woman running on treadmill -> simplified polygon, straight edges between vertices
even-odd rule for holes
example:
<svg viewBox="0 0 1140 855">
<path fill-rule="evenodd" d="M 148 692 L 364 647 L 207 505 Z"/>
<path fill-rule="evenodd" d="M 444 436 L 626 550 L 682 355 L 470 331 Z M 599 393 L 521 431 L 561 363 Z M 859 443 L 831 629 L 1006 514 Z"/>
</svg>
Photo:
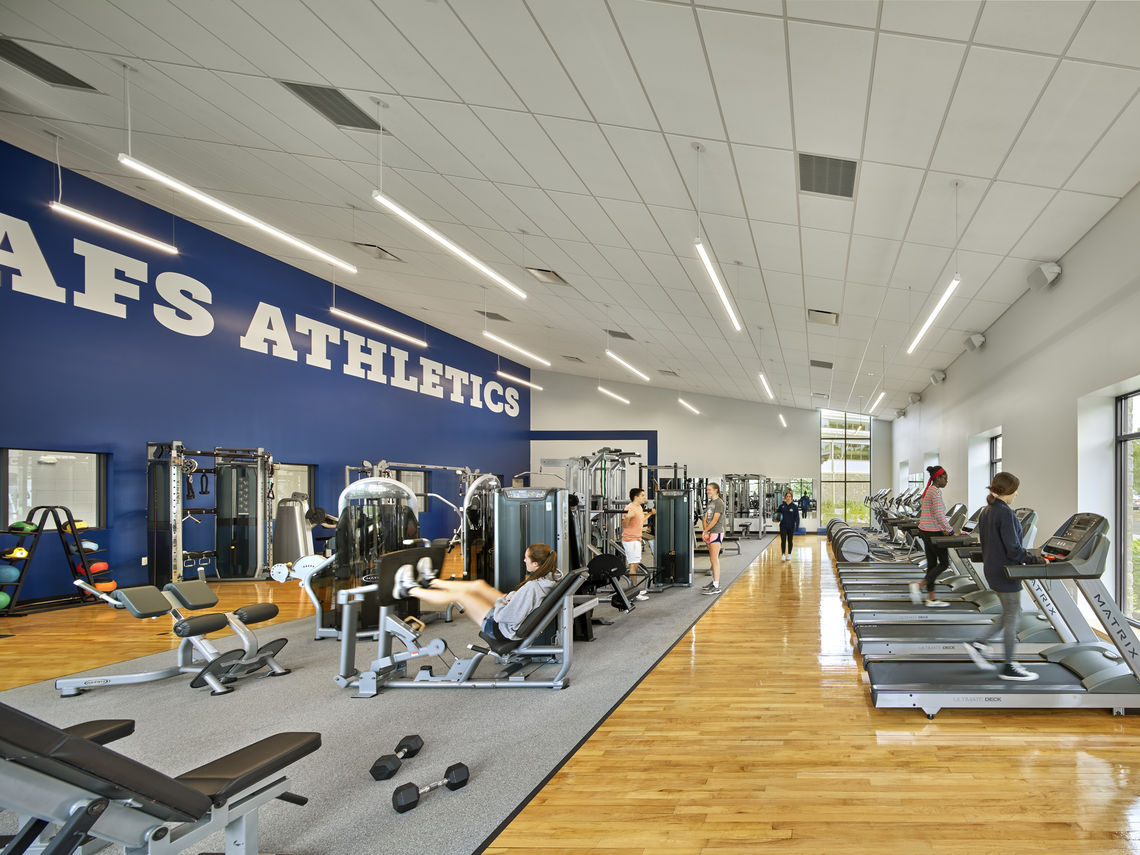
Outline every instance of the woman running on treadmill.
<svg viewBox="0 0 1140 855">
<path fill-rule="evenodd" d="M 398 599 L 415 598 L 439 610 L 452 603 L 460 603 L 466 616 L 480 627 L 482 631 L 501 641 L 516 641 L 518 628 L 526 617 L 556 585 L 561 576 L 557 564 L 557 554 L 548 544 L 537 543 L 529 545 L 524 554 L 525 577 L 510 593 L 503 594 L 483 580 L 443 580 L 437 578 L 429 560 L 421 560 L 420 566 L 414 569 L 408 564 L 396 572 L 393 596 Z"/>
<path fill-rule="evenodd" d="M 948 482 L 948 474 L 944 468 L 938 465 L 926 467 L 930 477 L 921 499 L 919 523 L 919 533 L 924 543 L 927 566 L 924 582 L 927 595 L 926 606 L 936 608 L 949 606 L 949 602 L 935 598 L 935 581 L 948 567 L 948 549 L 933 544 L 932 538 L 954 533 L 947 516 L 941 490 Z M 910 583 L 910 597 L 915 604 L 922 602 L 918 583 Z"/>
<path fill-rule="evenodd" d="M 1040 675 L 1025 668 L 1014 659 L 1022 585 L 1021 581 L 1011 579 L 1004 567 L 1013 564 L 1044 564 L 1045 559 L 1027 552 L 1022 543 L 1022 528 L 1011 506 L 1019 490 L 1020 480 L 1012 473 L 998 472 L 988 488 L 987 505 L 981 513 L 976 530 L 981 542 L 986 583 L 998 594 L 1002 608 L 1001 621 L 994 621 L 980 637 L 963 645 L 967 653 L 977 666 L 984 670 L 994 670 L 996 666 L 985 657 L 991 652 L 987 642 L 1002 632 L 1004 645 L 1004 664 L 997 676 L 1002 680 L 1029 681 L 1038 679 Z"/>
</svg>

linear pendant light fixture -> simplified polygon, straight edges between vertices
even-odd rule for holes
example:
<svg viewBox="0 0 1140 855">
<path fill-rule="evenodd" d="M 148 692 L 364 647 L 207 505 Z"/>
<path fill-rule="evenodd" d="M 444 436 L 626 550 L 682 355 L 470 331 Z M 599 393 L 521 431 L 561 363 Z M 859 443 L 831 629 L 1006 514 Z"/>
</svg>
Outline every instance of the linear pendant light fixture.
<svg viewBox="0 0 1140 855">
<path fill-rule="evenodd" d="M 547 367 L 551 367 L 551 362 L 516 345 L 484 329 L 482 334 L 486 337 L 499 344 L 523 355 Z"/>
<path fill-rule="evenodd" d="M 765 374 L 762 371 L 759 375 L 759 378 L 767 395 L 768 395 L 769 399 L 774 400 L 774 395 Z"/>
<path fill-rule="evenodd" d="M 700 416 L 700 411 L 691 404 L 682 398 L 677 399 L 680 404 L 693 413 Z"/>
<path fill-rule="evenodd" d="M 626 405 L 630 405 L 630 400 L 623 397 L 615 393 L 600 385 L 597 386 L 598 391 Z"/>
<path fill-rule="evenodd" d="M 911 355 L 934 322 L 962 280 L 958 271 L 958 245 L 959 241 L 958 228 L 958 190 L 960 183 L 956 179 L 954 183 L 955 193 L 955 255 L 956 271 L 954 276 L 942 296 L 910 345 L 907 350 L 907 354 Z"/>
<path fill-rule="evenodd" d="M 780 422 L 784 428 L 787 428 L 788 426 L 784 416 L 781 412 L 780 414 L 778 414 Z"/>
<path fill-rule="evenodd" d="M 171 254 L 178 254 L 179 250 L 175 246 L 162 242 L 95 216 L 57 201 L 53 201 L 48 204 L 54 211 L 84 222 L 91 225 L 143 244 L 157 250 Z"/>
<path fill-rule="evenodd" d="M 699 257 L 736 332 L 741 332 L 742 326 L 734 311 L 728 298 L 727 293 L 717 273 L 714 265 L 701 239 L 701 209 L 700 202 L 701 154 L 704 150 L 703 144 L 694 140 L 691 144 L 697 155 L 697 212 L 696 235 L 694 245 Z"/>
<path fill-rule="evenodd" d="M 428 343 L 421 339 L 395 330 L 334 306 L 329 309 L 330 313 L 342 318 L 373 329 L 388 336 L 394 337 L 414 345 L 424 348 L 428 347 Z"/>
<path fill-rule="evenodd" d="M 496 371 L 497 376 L 501 377 L 508 380 L 528 387 L 539 391 L 543 391 L 543 387 L 508 373 L 500 369 Z"/>
<path fill-rule="evenodd" d="M 527 293 L 475 257 L 386 196 L 377 189 L 371 194 L 374 200 L 431 239 L 499 285 L 523 300 L 527 298 Z"/>
<path fill-rule="evenodd" d="M 157 250 L 171 254 L 178 254 L 177 247 L 163 242 L 76 208 L 62 203 L 62 171 L 59 152 L 60 137 L 53 134 L 55 141 L 56 162 L 58 181 L 57 198 L 49 203 L 49 207 L 56 212 L 74 218 L 87 224 L 135 241 Z"/>
<path fill-rule="evenodd" d="M 628 370 L 641 378 L 646 382 L 650 382 L 650 377 L 646 374 L 633 366 L 627 362 L 611 350 L 607 348 L 605 354 Z"/>
<path fill-rule="evenodd" d="M 148 165 L 125 153 L 119 153 L 118 158 L 120 163 L 175 190 L 217 210 L 243 223 L 254 227 L 280 240 L 353 274 L 357 273 L 357 267 L 342 260 L 310 244 L 199 190 Z"/>
<path fill-rule="evenodd" d="M 868 415 L 872 414 L 877 407 L 881 402 L 885 396 L 885 391 L 881 391 L 868 411 Z"/>
</svg>

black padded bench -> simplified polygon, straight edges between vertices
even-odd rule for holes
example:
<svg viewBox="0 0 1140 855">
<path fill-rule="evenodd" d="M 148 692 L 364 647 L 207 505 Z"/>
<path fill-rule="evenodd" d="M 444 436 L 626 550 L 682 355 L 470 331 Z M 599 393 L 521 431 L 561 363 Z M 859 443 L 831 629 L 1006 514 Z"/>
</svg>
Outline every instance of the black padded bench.
<svg viewBox="0 0 1140 855">
<path fill-rule="evenodd" d="M 287 791 L 288 779 L 279 772 L 321 747 L 319 733 L 293 732 L 277 733 L 174 778 L 108 749 L 102 743 L 130 734 L 134 723 L 126 719 L 91 722 L 63 730 L 6 705 L 0 703 L 0 808 L 16 811 L 23 819 L 23 826 L 4 851 L 10 855 L 21 855 L 38 840 L 50 823 L 60 826 L 44 850 L 44 855 L 74 855 L 89 837 L 124 847 L 124 855 L 173 855 L 224 829 L 226 855 L 255 855 L 258 851 L 258 808 L 273 798 L 302 806 L 308 800 Z"/>
</svg>

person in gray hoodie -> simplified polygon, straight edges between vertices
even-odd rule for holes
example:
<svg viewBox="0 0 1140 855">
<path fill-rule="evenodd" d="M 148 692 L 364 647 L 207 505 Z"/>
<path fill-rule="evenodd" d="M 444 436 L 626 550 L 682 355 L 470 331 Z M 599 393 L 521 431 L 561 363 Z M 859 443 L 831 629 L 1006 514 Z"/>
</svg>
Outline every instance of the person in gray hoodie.
<svg viewBox="0 0 1140 855">
<path fill-rule="evenodd" d="M 444 580 L 436 578 L 429 562 L 422 562 L 418 569 L 406 564 L 397 571 L 393 594 L 396 599 L 415 598 L 435 609 L 443 609 L 452 602 L 463 606 L 464 614 L 485 632 L 502 641 L 516 640 L 518 628 L 524 619 L 556 585 L 561 575 L 558 570 L 556 553 L 548 544 L 536 543 L 529 545 L 524 555 L 525 577 L 513 591 L 504 594 L 483 580 Z"/>
</svg>

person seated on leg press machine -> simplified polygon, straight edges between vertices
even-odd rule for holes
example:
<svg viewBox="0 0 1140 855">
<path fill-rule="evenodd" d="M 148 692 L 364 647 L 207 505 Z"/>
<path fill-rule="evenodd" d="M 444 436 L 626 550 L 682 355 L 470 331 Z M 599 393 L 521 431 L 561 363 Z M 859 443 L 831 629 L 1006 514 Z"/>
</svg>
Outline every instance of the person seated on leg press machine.
<svg viewBox="0 0 1140 855">
<path fill-rule="evenodd" d="M 415 598 L 437 609 L 443 609 L 454 602 L 461 605 L 464 613 L 486 633 L 502 641 L 517 640 L 516 631 L 523 620 L 555 586 L 559 578 L 556 552 L 548 544 L 537 543 L 529 545 L 524 555 L 525 577 L 513 591 L 503 594 L 485 581 L 444 580 L 437 578 L 430 562 L 421 560 L 415 570 L 410 564 L 400 568 L 396 574 L 393 596 L 398 599 Z"/>
</svg>

